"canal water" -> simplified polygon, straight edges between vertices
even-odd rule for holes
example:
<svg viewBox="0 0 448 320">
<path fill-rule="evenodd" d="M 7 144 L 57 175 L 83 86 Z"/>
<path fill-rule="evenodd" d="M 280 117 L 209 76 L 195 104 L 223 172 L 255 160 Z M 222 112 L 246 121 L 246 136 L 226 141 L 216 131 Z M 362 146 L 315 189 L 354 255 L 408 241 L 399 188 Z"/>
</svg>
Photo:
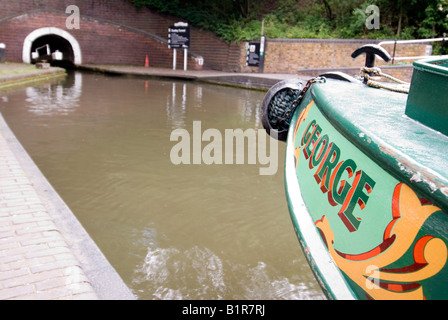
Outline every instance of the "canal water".
<svg viewBox="0 0 448 320">
<path fill-rule="evenodd" d="M 72 211 L 131 290 L 140 299 L 325 299 L 312 274 L 300 248 L 288 213 L 283 182 L 284 143 L 278 144 L 278 171 L 273 175 L 260 175 L 260 168 L 267 167 L 258 161 L 254 165 L 247 160 L 239 164 L 173 164 L 171 150 L 181 142 L 171 136 L 176 129 L 193 134 L 194 123 L 201 125 L 201 132 L 211 129 L 224 135 L 225 129 L 262 130 L 258 112 L 265 92 L 191 82 L 107 76 L 100 74 L 73 72 L 66 78 L 0 92 L 0 111 L 19 140 L 41 170 Z M 201 149 L 210 143 L 203 140 Z"/>
</svg>

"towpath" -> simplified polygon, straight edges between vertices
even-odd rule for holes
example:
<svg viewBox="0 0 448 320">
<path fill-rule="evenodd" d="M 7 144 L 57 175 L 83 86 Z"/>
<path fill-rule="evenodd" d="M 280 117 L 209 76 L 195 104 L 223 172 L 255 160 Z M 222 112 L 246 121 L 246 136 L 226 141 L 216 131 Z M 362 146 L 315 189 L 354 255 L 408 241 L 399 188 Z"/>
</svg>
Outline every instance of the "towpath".
<svg viewBox="0 0 448 320">
<path fill-rule="evenodd" d="M 241 73 L 225 72 L 210 70 L 176 70 L 160 68 L 128 66 L 100 65 L 83 65 L 81 69 L 93 71 L 102 72 L 109 74 L 139 76 L 157 78 L 166 78 L 186 80 L 193 80 L 223 85 L 237 86 L 239 87 L 253 89 L 267 90 L 275 84 L 283 80 L 300 78 L 295 74 L 258 73 Z"/>
</svg>

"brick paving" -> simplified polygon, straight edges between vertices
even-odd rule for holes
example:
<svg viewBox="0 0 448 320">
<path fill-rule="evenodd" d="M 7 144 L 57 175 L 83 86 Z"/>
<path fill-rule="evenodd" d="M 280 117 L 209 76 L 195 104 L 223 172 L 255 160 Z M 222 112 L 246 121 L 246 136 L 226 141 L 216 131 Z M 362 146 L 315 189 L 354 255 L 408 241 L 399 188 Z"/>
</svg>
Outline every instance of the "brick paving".
<svg viewBox="0 0 448 320">
<path fill-rule="evenodd" d="M 98 299 L 98 297 L 76 258 L 72 253 L 64 237 L 54 223 L 47 209 L 36 192 L 32 183 L 16 158 L 5 138 L 0 135 L 0 299 L 39 299 L 43 300 L 54 299 Z"/>
<path fill-rule="evenodd" d="M 0 300 L 135 300 L 136 298 L 67 206 L 52 187 L 18 141 L 0 114 Z M 11 63 L 0 63 L 0 88 L 42 79 L 59 75 L 61 71 L 57 68 L 45 71 L 33 69 L 30 65 Z"/>
</svg>

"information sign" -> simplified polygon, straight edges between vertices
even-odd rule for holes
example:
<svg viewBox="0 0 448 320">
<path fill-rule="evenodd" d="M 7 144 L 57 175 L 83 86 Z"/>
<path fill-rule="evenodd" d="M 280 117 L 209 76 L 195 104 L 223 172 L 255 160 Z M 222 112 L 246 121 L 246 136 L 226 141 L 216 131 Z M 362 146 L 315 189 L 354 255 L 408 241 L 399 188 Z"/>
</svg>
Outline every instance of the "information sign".
<svg viewBox="0 0 448 320">
<path fill-rule="evenodd" d="M 174 49 L 178 48 L 183 49 L 188 49 L 190 45 L 190 28 L 188 24 L 186 23 L 177 23 L 173 26 L 170 26 L 168 30 L 168 42 L 169 48 L 173 48 Z"/>
<path fill-rule="evenodd" d="M 249 66 L 259 66 L 260 60 L 260 43 L 249 43 L 249 45 L 247 55 L 247 59 L 246 65 Z"/>
</svg>

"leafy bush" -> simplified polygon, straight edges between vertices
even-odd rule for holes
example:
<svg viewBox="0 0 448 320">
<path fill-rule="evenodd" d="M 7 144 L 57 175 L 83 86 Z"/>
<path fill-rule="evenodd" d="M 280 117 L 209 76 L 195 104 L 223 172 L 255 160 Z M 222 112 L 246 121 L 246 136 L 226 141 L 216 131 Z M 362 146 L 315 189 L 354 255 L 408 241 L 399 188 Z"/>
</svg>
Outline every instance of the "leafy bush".
<svg viewBox="0 0 448 320">
<path fill-rule="evenodd" d="M 144 6 L 162 13 L 173 15 L 185 20 L 197 27 L 212 31 L 227 42 L 258 39 L 261 34 L 262 22 L 264 19 L 264 34 L 269 38 L 388 38 L 404 39 L 439 37 L 448 29 L 448 0 L 344 0 L 256 0 L 191 0 L 187 1 L 175 0 L 129 0 L 138 7 Z M 378 5 L 380 12 L 380 30 L 368 30 L 365 25 L 368 14 L 365 9 L 372 4 Z"/>
</svg>

